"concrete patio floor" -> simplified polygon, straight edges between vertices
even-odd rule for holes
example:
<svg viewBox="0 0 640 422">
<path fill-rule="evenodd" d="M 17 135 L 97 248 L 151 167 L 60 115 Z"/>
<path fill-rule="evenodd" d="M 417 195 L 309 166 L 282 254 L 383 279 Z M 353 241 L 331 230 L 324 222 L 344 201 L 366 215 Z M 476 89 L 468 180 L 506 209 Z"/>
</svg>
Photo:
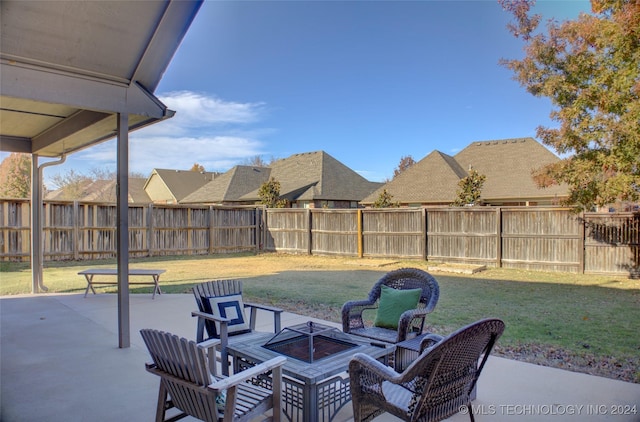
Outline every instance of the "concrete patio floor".
<svg viewBox="0 0 640 422">
<path fill-rule="evenodd" d="M 113 294 L 90 295 L 85 299 L 82 294 L 49 294 L 0 297 L 0 421 L 48 421 L 154 421 L 157 396 L 158 378 L 146 372 L 143 365 L 149 358 L 139 333 L 140 328 L 156 328 L 194 339 L 196 321 L 189 315 L 196 306 L 192 295 L 161 295 L 152 300 L 151 295 L 137 294 L 130 297 L 131 323 L 131 348 L 118 349 L 117 316 L 117 296 Z M 640 385 L 514 361 L 491 356 L 479 382 L 477 399 L 474 403 L 477 421 L 541 421 L 640 421 Z M 283 326 L 306 321 L 308 317 L 287 313 L 283 318 Z M 347 404 L 335 418 L 337 422 L 352 420 L 351 406 Z M 263 317 L 259 328 L 262 332 L 272 330 L 269 319 Z M 468 415 L 458 414 L 448 420 L 453 421 L 468 421 Z M 381 422 L 398 420 L 388 415 L 382 415 L 376 420 Z"/>
</svg>

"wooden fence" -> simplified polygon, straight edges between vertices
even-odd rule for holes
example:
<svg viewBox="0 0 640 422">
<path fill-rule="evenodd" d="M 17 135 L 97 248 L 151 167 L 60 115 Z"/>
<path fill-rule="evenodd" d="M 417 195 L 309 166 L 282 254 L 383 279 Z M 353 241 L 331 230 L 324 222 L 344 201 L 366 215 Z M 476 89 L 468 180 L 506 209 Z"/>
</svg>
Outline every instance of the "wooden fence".
<svg viewBox="0 0 640 422">
<path fill-rule="evenodd" d="M 640 213 L 576 214 L 564 208 L 510 207 L 367 209 L 266 209 L 259 207 L 237 207 L 148 205 L 130 205 L 129 210 L 129 247 L 132 258 L 165 255 L 200 255 L 260 250 L 286 253 L 410 259 L 472 264 L 533 270 L 640 275 Z M 115 256 L 116 207 L 112 204 L 47 201 L 44 205 L 44 260 L 78 260 L 110 258 Z M 29 201 L 0 200 L 0 261 L 29 260 Z"/>
<path fill-rule="evenodd" d="M 247 208 L 209 207 L 157 206 L 151 205 L 130 205 L 128 212 L 129 234 L 129 249 L 131 257 L 145 257 L 169 255 L 203 255 L 257 250 L 260 234 L 261 208 L 251 207 Z M 113 258 L 116 253 L 116 206 L 112 204 L 45 201 L 43 208 L 44 260 L 83 260 Z M 14 201 L 0 201 L 1 232 L 0 237 L 0 259 L 5 260 L 30 260 L 30 218 L 29 201 Z"/>
</svg>

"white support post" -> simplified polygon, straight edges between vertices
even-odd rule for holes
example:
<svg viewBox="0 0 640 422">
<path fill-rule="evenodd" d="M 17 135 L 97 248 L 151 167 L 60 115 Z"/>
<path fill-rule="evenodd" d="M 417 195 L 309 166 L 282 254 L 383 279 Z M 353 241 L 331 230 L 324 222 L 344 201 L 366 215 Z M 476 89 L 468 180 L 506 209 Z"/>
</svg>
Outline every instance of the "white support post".
<svg viewBox="0 0 640 422">
<path fill-rule="evenodd" d="M 41 218 L 42 210 L 42 202 L 40 184 L 41 186 L 40 174 L 38 166 L 38 155 L 32 153 L 31 160 L 31 207 L 30 236 L 31 238 L 30 253 L 32 272 L 32 293 L 36 294 L 40 292 L 40 287 L 42 284 L 43 273 L 42 252 L 42 222 Z"/>
</svg>

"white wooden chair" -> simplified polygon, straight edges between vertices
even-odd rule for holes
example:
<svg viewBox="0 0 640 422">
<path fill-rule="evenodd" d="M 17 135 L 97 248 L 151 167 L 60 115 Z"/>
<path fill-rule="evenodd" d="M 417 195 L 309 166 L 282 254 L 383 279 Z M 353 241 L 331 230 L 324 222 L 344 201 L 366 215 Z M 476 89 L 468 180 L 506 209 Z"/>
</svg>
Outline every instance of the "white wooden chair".
<svg viewBox="0 0 640 422">
<path fill-rule="evenodd" d="M 216 347 L 220 341 L 212 340 L 202 343 L 196 343 L 169 333 L 150 329 L 142 329 L 141 334 L 154 362 L 146 364 L 147 371 L 159 376 L 160 382 L 156 415 L 156 422 L 173 421 L 189 416 L 208 422 L 236 422 L 253 420 L 263 414 L 266 421 L 280 421 L 282 410 L 281 406 L 282 366 L 287 358 L 277 357 L 251 368 L 228 377 L 216 377 L 215 362 Z M 272 390 L 255 385 L 249 381 L 271 371 Z M 181 413 L 167 418 L 167 410 L 177 408 Z M 264 414 L 271 410 L 271 415 Z"/>
<path fill-rule="evenodd" d="M 214 280 L 195 285 L 192 290 L 199 310 L 192 312 L 192 316 L 197 318 L 196 341 L 201 342 L 207 339 L 220 339 L 221 343 L 219 347 L 223 375 L 229 375 L 229 362 L 227 349 L 229 338 L 255 331 L 258 310 L 270 312 L 273 316 L 274 333 L 278 333 L 281 328 L 281 319 L 282 309 L 254 303 L 244 303 L 242 297 L 242 280 Z M 238 304 L 237 314 L 235 319 L 216 314 L 212 308 L 210 299 L 222 298 L 228 303 L 233 302 Z M 249 308 L 250 312 L 248 318 L 244 316 L 244 308 Z M 238 330 L 240 324 L 244 329 Z"/>
</svg>

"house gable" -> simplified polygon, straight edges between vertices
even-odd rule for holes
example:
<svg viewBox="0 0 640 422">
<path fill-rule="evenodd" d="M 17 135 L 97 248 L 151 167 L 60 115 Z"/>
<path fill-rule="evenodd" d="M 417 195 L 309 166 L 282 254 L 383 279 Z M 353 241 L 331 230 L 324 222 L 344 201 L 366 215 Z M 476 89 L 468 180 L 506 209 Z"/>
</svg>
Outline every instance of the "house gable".
<svg viewBox="0 0 640 422">
<path fill-rule="evenodd" d="M 331 201 L 358 202 L 381 184 L 370 182 L 322 150 L 308 153 L 295 154 L 287 158 L 272 163 L 270 178 L 274 179 L 280 183 L 280 195 L 292 202 L 300 201 L 304 202 Z M 258 187 L 245 195 L 240 199 L 259 201 Z"/>
<path fill-rule="evenodd" d="M 362 203 L 367 205 L 374 203 L 385 189 L 392 197 L 392 201 L 404 204 L 427 203 L 443 205 L 452 203 L 455 198 L 459 180 L 467 175 L 460 165 L 450 156 L 438 151 L 434 151 L 387 183 L 365 198 Z"/>
<path fill-rule="evenodd" d="M 458 153 L 454 157 L 461 167 L 468 169 L 472 168 L 486 176 L 482 191 L 482 197 L 484 201 L 516 201 L 541 200 L 547 198 L 566 197 L 568 191 L 566 186 L 554 186 L 544 189 L 538 188 L 532 177 L 532 172 L 548 164 L 556 162 L 560 159 L 542 145 L 532 138 L 517 138 L 513 139 L 474 142 Z"/>
<path fill-rule="evenodd" d="M 145 190 L 154 203 L 178 203 L 188 195 L 214 179 L 216 173 L 165 169 L 153 169 L 153 170 L 144 187 Z"/>
<path fill-rule="evenodd" d="M 236 166 L 225 173 L 217 177 L 183 199 L 180 203 L 215 203 L 220 204 L 228 202 L 248 201 L 241 198 L 246 194 L 254 190 L 265 182 L 268 181 L 271 169 L 266 167 L 244 166 Z"/>
</svg>

